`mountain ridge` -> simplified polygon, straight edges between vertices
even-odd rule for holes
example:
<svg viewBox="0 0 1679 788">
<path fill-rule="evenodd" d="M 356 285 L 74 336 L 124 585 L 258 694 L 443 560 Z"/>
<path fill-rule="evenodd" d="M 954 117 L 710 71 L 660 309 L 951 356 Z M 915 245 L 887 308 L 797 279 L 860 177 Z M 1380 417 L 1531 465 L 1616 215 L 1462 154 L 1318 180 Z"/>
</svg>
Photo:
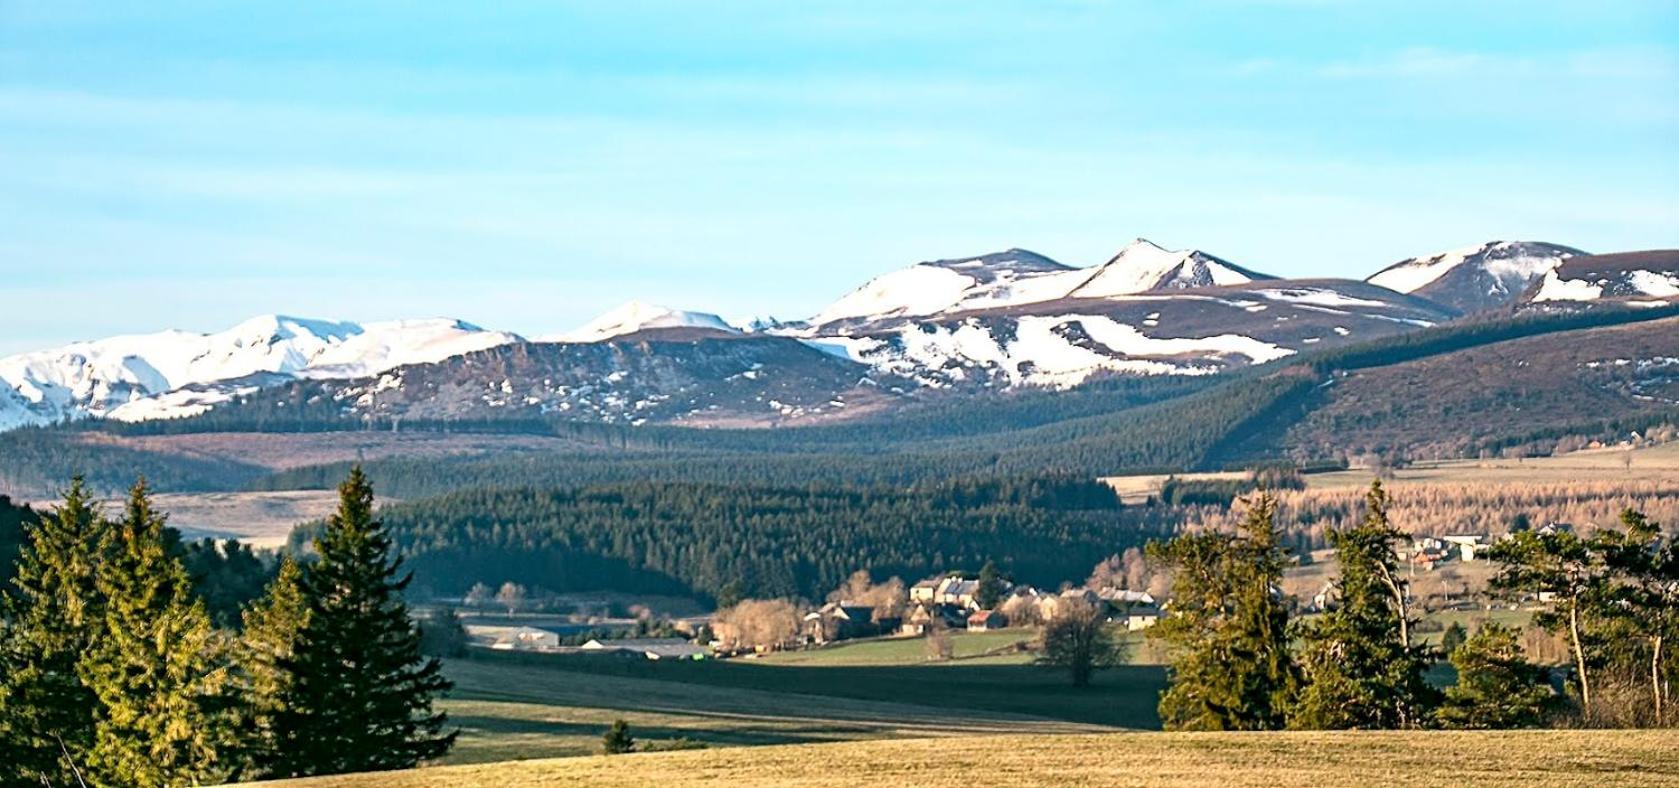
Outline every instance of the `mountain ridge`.
<svg viewBox="0 0 1679 788">
<path fill-rule="evenodd" d="M 536 342 L 659 349 L 673 355 L 671 368 L 640 360 L 621 368 L 583 364 L 607 376 L 686 368 L 716 371 L 715 380 L 688 379 L 681 396 L 710 403 L 695 390 L 709 386 L 750 422 L 772 423 L 788 415 L 757 416 L 730 378 L 745 371 L 708 363 L 741 350 L 710 342 L 753 339 L 792 342 L 854 366 L 845 375 L 893 380 L 899 395 L 914 397 L 925 391 L 1030 386 L 1065 389 L 1109 376 L 1213 374 L 1346 343 L 1374 339 L 1500 309 L 1582 309 L 1604 304 L 1646 306 L 1679 300 L 1679 252 L 1654 251 L 1598 255 L 1543 242 L 1493 241 L 1389 265 L 1366 280 L 1280 279 L 1194 249 L 1171 251 L 1139 237 L 1102 264 L 1079 269 L 1026 249 L 923 262 L 875 277 L 805 322 L 738 328 L 714 314 L 629 302 L 568 333 L 537 337 Z M 527 340 L 449 317 L 358 323 L 275 314 L 258 316 L 219 332 L 200 334 L 176 330 L 108 337 L 0 359 L 0 430 L 89 417 L 135 421 L 190 416 L 292 381 L 376 379 L 390 370 L 442 363 L 458 356 Z M 829 410 L 840 386 L 830 381 L 802 389 L 790 382 L 775 402 L 795 402 L 801 418 Z M 644 415 L 591 405 L 595 418 L 632 423 Z M 668 379 L 640 381 L 642 390 L 672 397 Z M 590 384 L 573 378 L 566 393 L 540 395 L 558 404 Z M 796 350 L 770 342 L 775 358 L 797 358 Z M 648 405 L 642 409 L 669 418 L 694 416 Z M 607 391 L 627 386 L 602 379 L 593 385 Z"/>
</svg>

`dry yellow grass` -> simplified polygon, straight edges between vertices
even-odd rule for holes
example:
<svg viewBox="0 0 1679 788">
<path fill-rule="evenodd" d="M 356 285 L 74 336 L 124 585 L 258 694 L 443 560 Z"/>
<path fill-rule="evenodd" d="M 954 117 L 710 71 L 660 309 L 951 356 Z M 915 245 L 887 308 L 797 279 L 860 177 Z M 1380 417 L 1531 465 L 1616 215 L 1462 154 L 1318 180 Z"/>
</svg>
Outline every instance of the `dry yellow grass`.
<svg viewBox="0 0 1679 788">
<path fill-rule="evenodd" d="M 994 737 L 782 746 L 529 761 L 278 782 L 272 785 L 299 788 L 464 788 L 468 786 L 640 786 L 725 785 L 735 788 L 774 785 L 831 786 L 1180 786 L 1321 786 L 1382 785 L 1427 786 L 1504 785 L 1583 786 L 1679 786 L 1679 731 L 1521 731 L 1499 732 L 1166 734 L 1162 733 Z"/>
<path fill-rule="evenodd" d="M 1243 471 L 1213 472 L 1173 474 L 1155 474 L 1101 477 L 1099 481 L 1113 488 L 1125 504 L 1142 504 L 1150 497 L 1159 493 L 1167 479 L 1175 478 L 1186 481 L 1204 481 L 1237 480 L 1246 478 L 1249 474 Z"/>
</svg>

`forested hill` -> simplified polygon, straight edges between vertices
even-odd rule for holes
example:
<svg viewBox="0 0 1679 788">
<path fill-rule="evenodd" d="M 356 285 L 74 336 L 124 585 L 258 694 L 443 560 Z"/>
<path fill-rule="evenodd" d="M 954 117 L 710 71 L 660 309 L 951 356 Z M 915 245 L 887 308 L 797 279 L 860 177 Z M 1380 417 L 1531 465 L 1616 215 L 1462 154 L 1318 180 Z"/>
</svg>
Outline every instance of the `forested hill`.
<svg viewBox="0 0 1679 788">
<path fill-rule="evenodd" d="M 419 585 L 438 594 L 462 594 L 475 583 L 515 582 L 554 591 L 612 589 L 629 592 L 715 596 L 733 581 L 738 592 L 753 596 L 799 596 L 819 600 L 857 569 L 870 569 L 878 579 L 894 575 L 913 580 L 946 570 L 975 570 L 991 559 L 1022 581 L 1052 585 L 1085 575 L 1097 561 L 1164 532 L 1152 509 L 1121 510 L 1111 489 L 1087 480 L 1021 479 L 981 484 L 941 485 L 908 490 L 858 487 L 795 488 L 643 483 L 564 490 L 471 490 L 381 511 Z M 299 529 L 293 540 L 308 539 L 310 529 Z"/>
</svg>

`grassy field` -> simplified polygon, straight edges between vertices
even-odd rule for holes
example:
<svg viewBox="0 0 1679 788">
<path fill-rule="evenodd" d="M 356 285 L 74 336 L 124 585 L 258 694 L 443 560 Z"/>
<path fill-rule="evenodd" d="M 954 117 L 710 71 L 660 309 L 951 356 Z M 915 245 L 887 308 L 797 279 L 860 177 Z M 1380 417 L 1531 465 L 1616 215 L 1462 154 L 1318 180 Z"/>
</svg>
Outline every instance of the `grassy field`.
<svg viewBox="0 0 1679 788">
<path fill-rule="evenodd" d="M 1100 672 L 1092 686 L 1075 690 L 1061 673 L 1032 665 L 968 663 L 848 666 L 783 665 L 764 660 L 677 662 L 586 656 L 527 655 L 492 653 L 471 662 L 489 665 L 521 665 L 588 676 L 673 682 L 685 685 L 914 705 L 965 713 L 1021 715 L 1122 728 L 1156 728 L 1160 724 L 1154 707 L 1164 682 L 1164 668 L 1152 665 L 1131 665 Z"/>
<path fill-rule="evenodd" d="M 274 783 L 299 788 L 464 788 L 468 786 L 555 786 L 728 785 L 734 788 L 791 784 L 810 786 L 906 785 L 971 786 L 1148 786 L 1171 785 L 1266 786 L 1396 785 L 1417 786 L 1511 785 L 1615 787 L 1679 785 L 1679 731 L 1530 731 L 1526 732 L 1430 732 L 1040 735 L 985 736 L 642 754 L 443 768 Z"/>
<path fill-rule="evenodd" d="M 1033 658 L 1030 653 L 1019 648 L 1020 644 L 1028 644 L 1035 638 L 1036 631 L 1027 627 L 986 632 L 956 632 L 951 637 L 952 657 L 950 661 L 929 661 L 926 642 L 923 638 L 894 637 L 842 643 L 812 650 L 780 652 L 758 660 L 761 664 L 821 667 L 852 667 L 890 665 L 911 665 L 925 662 L 930 665 L 979 664 L 1026 664 Z"/>
<path fill-rule="evenodd" d="M 1044 733 L 1100 729 L 1095 726 L 972 709 L 953 715 L 949 709 L 894 702 L 841 698 L 575 672 L 532 665 L 512 665 L 463 660 L 449 664 L 448 673 L 458 684 L 455 693 L 440 704 L 463 733 L 448 762 L 465 763 L 596 754 L 602 732 L 616 719 L 624 718 L 644 741 L 664 743 L 684 739 L 715 747 L 1028 731 Z"/>
</svg>

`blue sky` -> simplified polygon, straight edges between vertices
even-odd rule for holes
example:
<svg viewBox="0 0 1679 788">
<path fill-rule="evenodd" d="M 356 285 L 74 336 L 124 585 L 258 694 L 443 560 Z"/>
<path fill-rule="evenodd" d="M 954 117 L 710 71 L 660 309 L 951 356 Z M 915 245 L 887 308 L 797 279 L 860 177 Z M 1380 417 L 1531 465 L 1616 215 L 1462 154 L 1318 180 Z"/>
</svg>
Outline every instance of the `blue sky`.
<svg viewBox="0 0 1679 788">
<path fill-rule="evenodd" d="M 1099 262 L 1137 235 L 1176 248 L 1192 246 L 1277 275 L 1362 276 L 1403 257 L 1496 238 L 1544 239 L 1599 251 L 1679 245 L 1679 2 L 1339 2 L 1335 0 L 1078 2 L 370 3 L 81 2 L 4 0 L 0 19 L 0 354 L 119 332 L 177 327 L 211 331 L 266 312 L 360 320 L 445 315 L 533 335 L 568 328 L 629 298 L 741 316 L 803 317 L 872 275 L 918 260 L 1023 246 L 1080 266 Z"/>
</svg>

